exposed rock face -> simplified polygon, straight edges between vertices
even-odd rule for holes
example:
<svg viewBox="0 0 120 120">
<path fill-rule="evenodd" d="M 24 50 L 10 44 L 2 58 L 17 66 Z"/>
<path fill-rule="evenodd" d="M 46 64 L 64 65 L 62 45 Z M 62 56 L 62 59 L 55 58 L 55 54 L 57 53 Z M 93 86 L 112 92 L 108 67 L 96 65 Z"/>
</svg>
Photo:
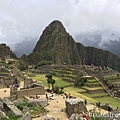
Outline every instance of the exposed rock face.
<svg viewBox="0 0 120 120">
<path fill-rule="evenodd" d="M 32 120 L 31 117 L 30 113 L 28 111 L 23 117 L 21 120 Z"/>
<path fill-rule="evenodd" d="M 1 98 L 0 101 L 0 110 L 3 110 L 3 102 Z"/>
<path fill-rule="evenodd" d="M 6 118 L 7 117 L 5 113 L 4 112 L 0 110 L 0 118 Z"/>
<path fill-rule="evenodd" d="M 66 110 L 67 112 L 70 116 L 74 113 L 87 112 L 86 106 L 84 105 L 83 101 L 82 101 L 79 99 L 69 99 L 65 101 L 66 106 Z"/>
<path fill-rule="evenodd" d="M 30 60 L 34 61 L 35 62 L 33 63 L 38 62 L 41 60 L 52 61 L 52 63 L 57 64 L 81 64 L 80 55 L 79 57 L 77 46 L 75 42 L 72 37 L 66 31 L 64 27 L 61 22 L 56 20 L 57 21 L 53 21 L 49 26 L 47 26 L 36 45 L 36 46 L 33 51 L 33 53 L 29 55 Z"/>
<path fill-rule="evenodd" d="M 80 55 L 82 59 L 82 63 L 85 64 L 90 65 L 92 64 L 96 66 L 109 66 L 111 68 L 115 69 L 120 70 L 119 64 L 120 62 L 120 57 L 108 51 L 105 51 L 101 49 L 99 49 L 92 47 L 86 47 L 79 43 L 77 43 L 78 51 L 79 51 L 79 55 Z"/>
<path fill-rule="evenodd" d="M 22 116 L 22 112 L 15 106 L 13 102 L 12 102 L 6 98 L 2 98 L 2 100 L 4 104 L 4 109 L 7 111 L 8 110 L 16 117 Z"/>
<path fill-rule="evenodd" d="M 9 58 L 7 57 L 12 58 L 16 58 L 16 55 L 13 53 L 12 52 L 9 47 L 5 44 L 0 44 L 0 58 L 6 57 Z"/>
</svg>

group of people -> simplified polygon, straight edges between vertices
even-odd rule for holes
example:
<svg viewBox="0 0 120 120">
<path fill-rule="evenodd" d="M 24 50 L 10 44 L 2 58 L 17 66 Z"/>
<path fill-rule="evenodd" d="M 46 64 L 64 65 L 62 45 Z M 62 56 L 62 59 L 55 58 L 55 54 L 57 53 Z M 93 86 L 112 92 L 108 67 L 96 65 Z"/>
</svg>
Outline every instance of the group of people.
<svg viewBox="0 0 120 120">
<path fill-rule="evenodd" d="M 63 99 L 68 99 L 72 98 L 72 97 L 69 92 L 69 94 L 64 93 L 66 94 L 63 95 Z"/>
</svg>

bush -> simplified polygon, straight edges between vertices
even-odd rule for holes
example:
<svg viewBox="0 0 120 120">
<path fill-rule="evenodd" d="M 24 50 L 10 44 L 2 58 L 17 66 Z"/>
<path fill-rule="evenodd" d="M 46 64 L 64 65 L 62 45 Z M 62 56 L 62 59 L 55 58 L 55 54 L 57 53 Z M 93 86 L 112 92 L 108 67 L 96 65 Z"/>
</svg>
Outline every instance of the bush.
<svg viewBox="0 0 120 120">
<path fill-rule="evenodd" d="M 25 99 L 24 98 L 23 102 L 17 103 L 16 106 L 18 109 L 23 110 L 23 106 L 28 106 L 29 107 L 30 106 L 29 102 Z"/>
<path fill-rule="evenodd" d="M 59 86 L 55 86 L 54 89 L 54 91 L 53 92 L 57 94 L 61 93 L 60 92 L 60 87 Z"/>
</svg>

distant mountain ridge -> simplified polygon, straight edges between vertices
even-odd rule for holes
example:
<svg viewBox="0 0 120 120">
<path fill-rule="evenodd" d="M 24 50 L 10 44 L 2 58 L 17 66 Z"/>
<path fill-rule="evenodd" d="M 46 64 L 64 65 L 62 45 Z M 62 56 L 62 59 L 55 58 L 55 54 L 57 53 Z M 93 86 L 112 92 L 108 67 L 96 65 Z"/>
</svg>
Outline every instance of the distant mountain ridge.
<svg viewBox="0 0 120 120">
<path fill-rule="evenodd" d="M 31 53 L 27 56 L 22 56 L 22 59 L 28 62 L 30 63 L 28 64 L 36 64 L 41 61 L 50 61 L 54 64 L 85 64 L 90 65 L 92 64 L 100 66 L 108 66 L 114 69 L 120 70 L 120 57 L 108 51 L 106 51 L 92 47 L 86 47 L 84 46 L 80 43 L 76 43 L 72 37 L 69 33 L 67 33 L 63 25 L 60 21 L 56 20 L 52 22 L 45 28 L 45 29 L 40 37 L 32 53 Z"/>
<path fill-rule="evenodd" d="M 74 38 L 78 41 L 79 41 L 86 46 L 91 46 L 96 48 L 100 48 L 101 49 L 110 51 L 115 54 L 119 56 L 120 56 L 120 52 L 119 48 L 120 44 L 120 35 L 118 33 L 114 34 L 112 32 L 114 31 L 102 30 L 100 31 L 99 31 L 88 33 L 83 34 L 79 35 L 78 35 Z"/>
</svg>

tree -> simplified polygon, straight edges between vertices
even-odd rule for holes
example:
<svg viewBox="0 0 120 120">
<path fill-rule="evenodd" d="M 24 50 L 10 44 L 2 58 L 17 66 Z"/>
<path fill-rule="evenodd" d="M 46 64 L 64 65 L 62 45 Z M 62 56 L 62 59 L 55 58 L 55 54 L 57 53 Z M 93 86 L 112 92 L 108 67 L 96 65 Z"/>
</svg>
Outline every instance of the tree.
<svg viewBox="0 0 120 120">
<path fill-rule="evenodd" d="M 50 82 L 52 86 L 52 90 L 54 90 L 54 88 L 55 80 L 53 79 L 52 78 Z"/>
<path fill-rule="evenodd" d="M 54 90 L 54 87 L 55 81 L 56 80 L 52 79 L 52 73 L 48 73 L 45 77 L 47 77 L 47 81 L 49 89 L 50 89 L 50 83 L 52 86 L 52 90 Z"/>
<path fill-rule="evenodd" d="M 75 82 L 75 86 L 77 87 L 84 86 L 85 82 L 87 82 L 87 79 L 83 77 L 83 76 L 82 72 L 77 78 Z"/>
</svg>

